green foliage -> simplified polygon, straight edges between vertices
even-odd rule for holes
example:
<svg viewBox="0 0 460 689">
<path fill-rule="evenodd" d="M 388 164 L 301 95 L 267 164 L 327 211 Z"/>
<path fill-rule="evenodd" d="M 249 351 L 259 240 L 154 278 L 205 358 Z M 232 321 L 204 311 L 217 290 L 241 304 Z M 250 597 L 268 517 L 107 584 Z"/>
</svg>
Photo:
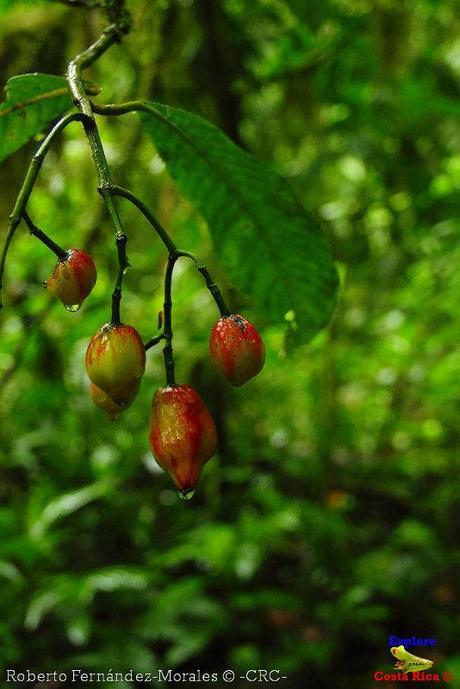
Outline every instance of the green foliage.
<svg viewBox="0 0 460 689">
<path fill-rule="evenodd" d="M 6 99 L 0 107 L 0 161 L 4 160 L 36 135 L 41 133 L 47 125 L 70 108 L 72 103 L 65 78 L 43 74 L 28 74 L 11 78 L 8 82 L 6 88 Z"/>
<path fill-rule="evenodd" d="M 305 343 L 324 325 L 330 314 L 337 284 L 336 272 L 325 240 L 313 218 L 309 215 L 283 179 L 232 143 L 218 128 L 191 113 L 149 102 L 150 113 L 141 113 L 141 119 L 181 191 L 201 212 L 208 223 L 220 260 L 239 290 L 252 296 L 258 309 L 267 323 L 279 323 L 288 315 L 291 331 L 299 345 Z"/>
<path fill-rule="evenodd" d="M 208 224 L 222 263 L 239 289 L 252 297 L 268 323 L 289 322 L 290 343 L 305 344 L 326 323 L 330 315 L 337 287 L 337 274 L 325 239 L 313 216 L 308 213 L 282 178 L 231 142 L 218 128 L 191 113 L 159 104 L 149 103 L 150 114 L 142 114 L 140 118 L 182 192 L 201 212 Z M 42 130 L 47 123 L 67 110 L 71 103 L 64 78 L 35 74 L 11 78 L 7 86 L 7 98 L 0 111 L 0 142 L 0 160 L 6 158 Z M 252 260 L 254 254 L 260 259 L 256 262 Z"/>
</svg>

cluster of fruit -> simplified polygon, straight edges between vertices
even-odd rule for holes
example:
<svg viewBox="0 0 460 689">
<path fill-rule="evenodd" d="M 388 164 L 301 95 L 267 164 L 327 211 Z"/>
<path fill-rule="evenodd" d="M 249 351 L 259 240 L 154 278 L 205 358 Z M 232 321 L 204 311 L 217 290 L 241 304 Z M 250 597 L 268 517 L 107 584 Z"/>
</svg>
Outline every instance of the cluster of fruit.
<svg viewBox="0 0 460 689">
<path fill-rule="evenodd" d="M 159 465 L 170 474 L 182 497 L 191 497 L 204 465 L 216 453 L 217 437 L 215 424 L 205 405 L 196 391 L 188 385 L 174 385 L 158 389 L 153 398 L 150 425 L 150 445 L 153 456 Z M 93 402 L 105 411 L 110 419 L 115 419 L 131 405 L 137 394 L 145 368 L 146 357 L 144 344 L 138 332 L 130 325 L 110 322 L 103 325 L 91 339 L 86 354 L 86 369 L 91 382 L 90 392 Z M 240 386 L 260 372 L 264 363 L 264 346 L 260 335 L 251 323 L 239 315 L 231 314 L 221 318 L 212 329 L 210 337 L 210 355 L 214 367 L 231 385 Z M 44 285 L 69 309 L 74 312 L 91 291 L 96 281 L 96 270 L 93 260 L 87 253 L 74 249 L 69 251 L 64 259 L 59 260 L 54 272 Z"/>
</svg>

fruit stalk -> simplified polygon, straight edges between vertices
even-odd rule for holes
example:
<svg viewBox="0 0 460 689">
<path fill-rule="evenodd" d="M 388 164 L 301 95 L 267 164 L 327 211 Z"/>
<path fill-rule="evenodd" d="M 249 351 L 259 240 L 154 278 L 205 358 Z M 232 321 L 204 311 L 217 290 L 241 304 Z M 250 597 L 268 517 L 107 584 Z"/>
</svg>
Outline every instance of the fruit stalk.
<svg viewBox="0 0 460 689">
<path fill-rule="evenodd" d="M 163 349 L 164 363 L 165 361 L 166 382 L 168 386 L 175 386 L 175 370 L 173 349 L 172 342 L 173 337 L 172 322 L 172 279 L 174 267 L 178 257 L 177 254 L 169 254 L 165 277 L 164 292 L 164 323 L 163 336 L 166 341 L 165 347 Z"/>
<path fill-rule="evenodd" d="M 121 323 L 120 318 L 120 305 L 122 294 L 122 284 L 124 275 L 130 264 L 129 263 L 126 252 L 126 246 L 128 239 L 126 235 L 123 234 L 116 237 L 116 243 L 118 255 L 119 270 L 114 290 L 112 296 L 112 312 L 111 323 L 114 325 L 118 325 Z"/>
<path fill-rule="evenodd" d="M 66 259 L 68 252 L 64 250 L 56 243 L 44 232 L 35 225 L 28 214 L 24 211 L 23 218 L 27 225 L 29 229 L 30 234 L 36 237 L 54 253 L 61 260 Z"/>
</svg>

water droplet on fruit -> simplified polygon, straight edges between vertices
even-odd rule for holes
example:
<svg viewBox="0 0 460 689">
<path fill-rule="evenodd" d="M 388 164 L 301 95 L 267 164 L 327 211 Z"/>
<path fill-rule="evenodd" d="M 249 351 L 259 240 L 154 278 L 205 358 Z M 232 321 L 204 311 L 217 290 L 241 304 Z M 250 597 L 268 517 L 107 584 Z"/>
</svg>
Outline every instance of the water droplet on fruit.
<svg viewBox="0 0 460 689">
<path fill-rule="evenodd" d="M 183 491 L 179 491 L 179 495 L 181 499 L 186 500 L 190 500 L 194 495 L 194 490 L 192 489 L 188 489 L 190 490 Z"/>
<path fill-rule="evenodd" d="M 80 309 L 81 305 L 81 302 L 80 304 L 70 305 L 65 305 L 66 310 L 67 310 L 70 312 L 76 312 Z"/>
</svg>

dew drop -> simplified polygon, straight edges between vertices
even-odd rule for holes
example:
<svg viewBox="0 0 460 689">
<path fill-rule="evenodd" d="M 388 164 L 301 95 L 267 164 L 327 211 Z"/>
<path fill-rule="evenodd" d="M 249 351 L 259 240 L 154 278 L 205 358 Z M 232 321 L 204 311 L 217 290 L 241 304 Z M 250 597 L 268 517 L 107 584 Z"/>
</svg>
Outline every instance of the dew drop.
<svg viewBox="0 0 460 689">
<path fill-rule="evenodd" d="M 80 309 L 81 305 L 81 302 L 80 304 L 70 305 L 65 305 L 66 310 L 67 310 L 70 312 L 76 312 Z"/>
<path fill-rule="evenodd" d="M 184 500 L 190 500 L 194 495 L 194 490 L 192 489 L 190 489 L 183 492 L 181 491 L 178 492 L 180 498 Z"/>
</svg>

